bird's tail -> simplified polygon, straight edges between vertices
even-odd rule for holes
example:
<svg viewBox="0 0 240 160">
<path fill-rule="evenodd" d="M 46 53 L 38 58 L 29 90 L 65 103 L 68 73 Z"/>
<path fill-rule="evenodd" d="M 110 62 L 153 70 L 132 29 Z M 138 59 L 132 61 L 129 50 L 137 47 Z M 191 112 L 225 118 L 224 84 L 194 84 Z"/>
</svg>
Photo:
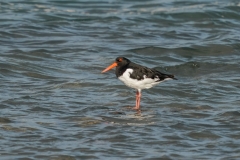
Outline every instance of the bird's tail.
<svg viewBox="0 0 240 160">
<path fill-rule="evenodd" d="M 168 78 L 174 79 L 175 80 L 179 80 L 173 76 L 175 75 L 173 75 L 166 74 L 164 75 L 165 79 Z"/>
<path fill-rule="evenodd" d="M 173 80 L 179 80 L 173 76 L 175 75 L 169 75 L 168 74 L 169 78 L 175 79 Z"/>
</svg>

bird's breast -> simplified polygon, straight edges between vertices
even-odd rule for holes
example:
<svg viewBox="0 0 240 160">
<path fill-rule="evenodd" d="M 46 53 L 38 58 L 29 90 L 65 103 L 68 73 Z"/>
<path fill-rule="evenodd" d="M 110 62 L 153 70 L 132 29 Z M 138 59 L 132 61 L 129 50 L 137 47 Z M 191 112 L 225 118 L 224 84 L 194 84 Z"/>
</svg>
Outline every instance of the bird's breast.
<svg viewBox="0 0 240 160">
<path fill-rule="evenodd" d="M 161 82 L 157 81 L 156 80 L 156 79 L 149 78 L 148 79 L 146 75 L 137 75 L 131 76 L 134 71 L 133 69 L 126 69 L 126 70 L 122 75 L 118 77 L 119 79 L 120 80 L 127 86 L 131 88 L 140 89 L 146 89 L 150 88 L 159 83 Z M 140 79 L 139 78 L 139 77 L 144 77 Z"/>
</svg>

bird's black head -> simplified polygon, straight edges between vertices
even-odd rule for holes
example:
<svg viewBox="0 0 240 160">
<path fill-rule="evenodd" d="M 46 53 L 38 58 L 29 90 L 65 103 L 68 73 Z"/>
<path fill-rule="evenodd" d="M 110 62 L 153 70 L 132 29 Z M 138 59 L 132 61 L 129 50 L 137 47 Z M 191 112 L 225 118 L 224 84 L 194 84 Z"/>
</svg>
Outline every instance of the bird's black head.
<svg viewBox="0 0 240 160">
<path fill-rule="evenodd" d="M 102 71 L 102 73 L 106 72 L 111 69 L 116 67 L 119 68 L 120 66 L 120 68 L 128 65 L 131 61 L 124 57 L 117 57 L 114 63 L 107 67 L 106 69 Z"/>
<path fill-rule="evenodd" d="M 117 57 L 115 61 L 117 63 L 117 67 L 120 67 L 128 65 L 130 62 L 130 60 L 124 57 Z"/>
</svg>

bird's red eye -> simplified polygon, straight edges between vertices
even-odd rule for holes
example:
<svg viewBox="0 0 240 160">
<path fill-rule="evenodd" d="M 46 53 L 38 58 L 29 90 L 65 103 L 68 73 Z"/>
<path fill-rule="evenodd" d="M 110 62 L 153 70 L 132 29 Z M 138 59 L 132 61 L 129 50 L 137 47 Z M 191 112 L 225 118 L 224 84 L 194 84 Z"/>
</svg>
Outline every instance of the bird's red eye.
<svg viewBox="0 0 240 160">
<path fill-rule="evenodd" d="M 122 58 L 119 58 L 118 61 L 121 62 L 122 62 Z"/>
</svg>

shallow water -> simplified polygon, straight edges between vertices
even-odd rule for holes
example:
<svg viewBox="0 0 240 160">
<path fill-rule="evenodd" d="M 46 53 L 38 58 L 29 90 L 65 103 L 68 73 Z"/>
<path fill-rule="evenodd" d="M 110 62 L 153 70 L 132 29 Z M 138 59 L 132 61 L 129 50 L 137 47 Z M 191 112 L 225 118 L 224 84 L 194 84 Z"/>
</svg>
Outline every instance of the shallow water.
<svg viewBox="0 0 240 160">
<path fill-rule="evenodd" d="M 1 144 L 0 153 L 1 159 L 51 159 L 56 160 L 69 159 L 196 159 L 240 159 L 240 103 L 239 94 L 240 85 L 239 66 L 240 56 L 240 5 L 239 1 L 233 0 L 214 1 L 210 0 L 192 1 L 173 0 L 167 1 L 160 0 L 144 1 L 77 1 L 45 0 L 39 1 L 15 0 L 2 0 L 0 4 L 0 43 L 1 47 L 0 66 L 1 91 L 0 102 L 0 138 Z M 135 105 L 135 91 L 127 87 L 117 80 L 113 70 L 101 75 L 102 70 L 114 61 L 117 56 L 124 56 L 137 63 L 165 72 L 174 74 L 178 79 L 177 81 L 168 81 L 148 90 L 143 90 L 141 104 L 142 112 L 138 113 L 128 108 Z"/>
</svg>

